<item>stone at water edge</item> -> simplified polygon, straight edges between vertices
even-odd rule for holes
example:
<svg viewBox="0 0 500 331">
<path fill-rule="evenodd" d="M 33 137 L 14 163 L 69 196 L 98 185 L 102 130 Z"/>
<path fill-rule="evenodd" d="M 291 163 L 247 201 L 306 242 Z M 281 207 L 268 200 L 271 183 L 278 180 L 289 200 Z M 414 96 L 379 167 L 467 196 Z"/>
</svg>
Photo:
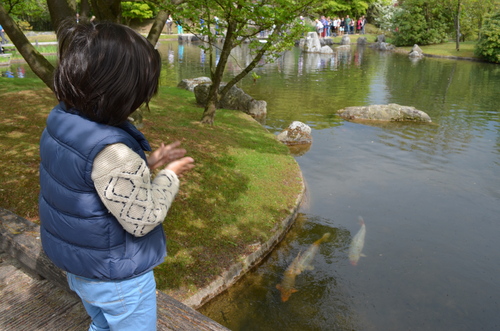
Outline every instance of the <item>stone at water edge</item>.
<svg viewBox="0 0 500 331">
<path fill-rule="evenodd" d="M 290 124 L 290 126 L 277 135 L 277 139 L 282 142 L 288 145 L 308 144 L 312 143 L 311 128 L 307 125 L 299 121 L 295 121 Z"/>
</svg>

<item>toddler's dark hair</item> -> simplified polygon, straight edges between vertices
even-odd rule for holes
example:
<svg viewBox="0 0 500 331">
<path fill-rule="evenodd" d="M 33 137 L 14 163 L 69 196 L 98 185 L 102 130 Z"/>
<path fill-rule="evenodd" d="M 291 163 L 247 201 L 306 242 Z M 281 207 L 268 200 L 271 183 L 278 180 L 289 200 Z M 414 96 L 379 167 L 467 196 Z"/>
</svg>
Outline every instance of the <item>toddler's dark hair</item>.
<svg viewBox="0 0 500 331">
<path fill-rule="evenodd" d="M 76 23 L 72 20 L 65 20 L 58 30 L 59 51 L 58 56 L 59 62 L 55 71 L 54 86 L 56 97 L 65 103 L 68 108 L 75 108 L 82 115 L 96 122 L 111 125 L 118 125 L 122 123 L 138 108 L 144 103 L 148 104 L 150 100 L 157 92 L 161 66 L 161 59 L 159 54 L 145 38 L 127 26 L 108 22 L 95 23 L 91 22 Z"/>
</svg>

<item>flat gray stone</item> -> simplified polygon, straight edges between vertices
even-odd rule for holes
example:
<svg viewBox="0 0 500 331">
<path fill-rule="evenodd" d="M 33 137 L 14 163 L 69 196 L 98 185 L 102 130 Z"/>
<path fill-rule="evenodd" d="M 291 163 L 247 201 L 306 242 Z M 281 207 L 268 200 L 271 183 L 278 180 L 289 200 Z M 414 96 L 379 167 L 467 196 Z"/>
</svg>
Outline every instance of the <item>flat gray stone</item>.
<svg viewBox="0 0 500 331">
<path fill-rule="evenodd" d="M 390 104 L 386 105 L 375 105 L 355 107 L 348 107 L 338 111 L 339 116 L 347 120 L 362 120 L 385 121 L 400 121 L 423 122 L 432 122 L 430 116 L 424 112 L 413 107 L 394 104 Z"/>
</svg>

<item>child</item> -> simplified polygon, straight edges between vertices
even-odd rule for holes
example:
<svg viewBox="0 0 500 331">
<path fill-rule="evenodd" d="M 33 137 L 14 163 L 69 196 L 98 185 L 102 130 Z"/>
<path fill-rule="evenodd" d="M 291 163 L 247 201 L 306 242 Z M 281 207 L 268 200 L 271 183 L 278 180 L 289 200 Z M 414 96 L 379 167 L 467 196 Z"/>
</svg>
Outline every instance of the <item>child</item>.
<svg viewBox="0 0 500 331">
<path fill-rule="evenodd" d="M 192 157 L 184 157 L 186 152 L 177 142 L 160 148 L 148 156 L 143 152 L 151 150 L 147 140 L 127 119 L 137 108 L 151 99 L 157 91 L 161 65 L 160 55 L 146 39 L 128 27 L 113 23 L 76 22 L 72 19 L 62 23 L 58 31 L 59 49 L 59 61 L 54 80 L 55 93 L 60 103 L 50 113 L 40 144 L 40 192 L 39 205 L 42 245 L 48 257 L 59 267 L 66 271 L 69 285 L 80 297 L 92 321 L 89 330 L 156 330 L 156 286 L 152 269 L 163 262 L 166 252 L 166 241 L 162 223 L 179 187 L 179 177 L 194 166 Z M 150 179 L 150 169 L 163 168 L 154 179 Z"/>
</svg>

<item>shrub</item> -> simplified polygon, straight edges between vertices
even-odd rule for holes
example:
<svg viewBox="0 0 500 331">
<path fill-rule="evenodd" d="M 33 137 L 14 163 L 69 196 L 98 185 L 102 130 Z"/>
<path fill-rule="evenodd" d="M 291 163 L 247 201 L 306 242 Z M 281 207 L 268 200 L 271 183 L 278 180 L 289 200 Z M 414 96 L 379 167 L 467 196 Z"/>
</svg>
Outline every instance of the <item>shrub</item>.
<svg viewBox="0 0 500 331">
<path fill-rule="evenodd" d="M 445 42 L 448 38 L 447 33 L 448 27 L 445 23 L 449 22 L 449 18 L 444 16 L 444 12 L 434 9 L 432 4 L 422 0 L 408 0 L 403 3 L 402 10 L 394 14 L 394 27 L 395 27 L 393 44 L 397 46 L 411 46 L 415 44 L 422 45 L 436 44 Z"/>
<path fill-rule="evenodd" d="M 481 36 L 476 46 L 475 50 L 475 54 L 480 57 L 490 62 L 496 63 L 500 63 L 500 12 L 498 12 L 486 18 L 483 26 L 481 30 Z"/>
<path fill-rule="evenodd" d="M 16 22 L 19 27 L 22 31 L 31 31 L 32 29 L 32 27 L 29 22 L 22 20 L 20 20 Z"/>
</svg>

